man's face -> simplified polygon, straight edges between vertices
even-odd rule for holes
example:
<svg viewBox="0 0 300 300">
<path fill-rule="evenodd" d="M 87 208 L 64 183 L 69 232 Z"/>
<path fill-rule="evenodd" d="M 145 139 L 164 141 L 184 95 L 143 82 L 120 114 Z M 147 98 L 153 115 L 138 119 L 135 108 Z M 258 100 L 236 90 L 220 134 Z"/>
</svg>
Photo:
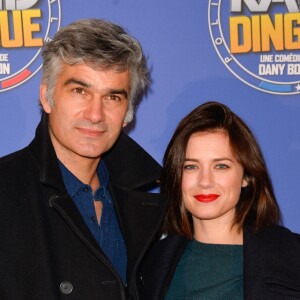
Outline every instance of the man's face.
<svg viewBox="0 0 300 300">
<path fill-rule="evenodd" d="M 62 162 L 86 159 L 99 159 L 103 153 L 110 149 L 118 137 L 123 126 L 125 126 L 124 120 L 128 105 L 129 84 L 129 75 L 128 71 L 122 72 L 116 72 L 112 70 L 96 70 L 84 64 L 79 64 L 71 66 L 64 64 L 57 80 L 53 95 L 54 103 L 53 107 L 50 106 L 45 96 L 48 87 L 42 83 L 40 90 L 41 103 L 45 112 L 49 114 L 49 133 L 57 155 Z"/>
</svg>

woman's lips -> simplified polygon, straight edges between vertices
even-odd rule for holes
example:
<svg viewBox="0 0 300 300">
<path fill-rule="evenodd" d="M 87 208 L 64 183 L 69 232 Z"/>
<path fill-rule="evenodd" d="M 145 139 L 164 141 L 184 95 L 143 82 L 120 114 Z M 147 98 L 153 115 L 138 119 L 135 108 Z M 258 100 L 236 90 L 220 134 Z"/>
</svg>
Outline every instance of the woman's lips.
<svg viewBox="0 0 300 300">
<path fill-rule="evenodd" d="M 207 203 L 215 201 L 220 195 L 214 194 L 199 194 L 201 195 L 196 195 L 194 196 L 196 200 L 200 202 Z"/>
</svg>

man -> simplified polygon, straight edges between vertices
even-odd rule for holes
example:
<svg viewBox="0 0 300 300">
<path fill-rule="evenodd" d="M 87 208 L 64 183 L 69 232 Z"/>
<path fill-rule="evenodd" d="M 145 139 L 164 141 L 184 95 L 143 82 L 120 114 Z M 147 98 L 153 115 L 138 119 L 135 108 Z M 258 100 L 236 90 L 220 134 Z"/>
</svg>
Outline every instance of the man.
<svg viewBox="0 0 300 300">
<path fill-rule="evenodd" d="M 27 147 L 0 160 L 0 238 L 0 299 L 37 299 L 41 300 L 68 299 L 126 299 L 128 295 L 136 299 L 136 272 L 139 264 L 148 247 L 155 237 L 163 217 L 165 204 L 159 195 L 144 192 L 160 177 L 160 166 L 141 148 L 121 130 L 133 119 L 134 101 L 147 88 L 148 74 L 145 58 L 138 42 L 117 25 L 101 20 L 89 19 L 75 22 L 60 30 L 51 42 L 46 44 L 43 54 L 43 72 L 40 90 L 40 101 L 43 109 L 42 118 L 32 142 Z"/>
</svg>

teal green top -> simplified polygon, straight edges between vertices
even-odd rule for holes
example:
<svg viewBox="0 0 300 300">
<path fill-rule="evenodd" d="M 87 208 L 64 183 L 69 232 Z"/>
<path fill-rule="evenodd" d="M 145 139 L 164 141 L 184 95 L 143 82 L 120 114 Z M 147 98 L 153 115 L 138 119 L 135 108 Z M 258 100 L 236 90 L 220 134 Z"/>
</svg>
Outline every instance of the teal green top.
<svg viewBox="0 0 300 300">
<path fill-rule="evenodd" d="M 182 300 L 187 299 L 191 300 L 208 299 L 218 299 L 226 300 L 243 299 L 243 245 L 206 244 L 193 240 L 188 243 L 184 252 L 177 266 L 170 286 L 165 299 L 168 300 Z"/>
</svg>

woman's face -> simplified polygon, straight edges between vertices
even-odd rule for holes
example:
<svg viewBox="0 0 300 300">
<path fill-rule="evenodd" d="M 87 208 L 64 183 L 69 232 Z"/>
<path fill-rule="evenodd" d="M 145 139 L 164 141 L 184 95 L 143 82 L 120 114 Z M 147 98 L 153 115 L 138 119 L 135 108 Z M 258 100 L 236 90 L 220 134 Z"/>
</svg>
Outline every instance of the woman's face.
<svg viewBox="0 0 300 300">
<path fill-rule="evenodd" d="M 232 224 L 234 220 L 236 207 L 241 193 L 241 188 L 247 185 L 243 175 L 243 168 L 237 160 L 232 152 L 228 137 L 226 133 L 219 131 L 214 132 L 204 132 L 194 133 L 190 138 L 188 142 L 183 170 L 182 187 L 183 202 L 186 209 L 192 214 L 194 225 L 195 227 L 199 223 L 221 220 L 228 224 Z"/>
</svg>

